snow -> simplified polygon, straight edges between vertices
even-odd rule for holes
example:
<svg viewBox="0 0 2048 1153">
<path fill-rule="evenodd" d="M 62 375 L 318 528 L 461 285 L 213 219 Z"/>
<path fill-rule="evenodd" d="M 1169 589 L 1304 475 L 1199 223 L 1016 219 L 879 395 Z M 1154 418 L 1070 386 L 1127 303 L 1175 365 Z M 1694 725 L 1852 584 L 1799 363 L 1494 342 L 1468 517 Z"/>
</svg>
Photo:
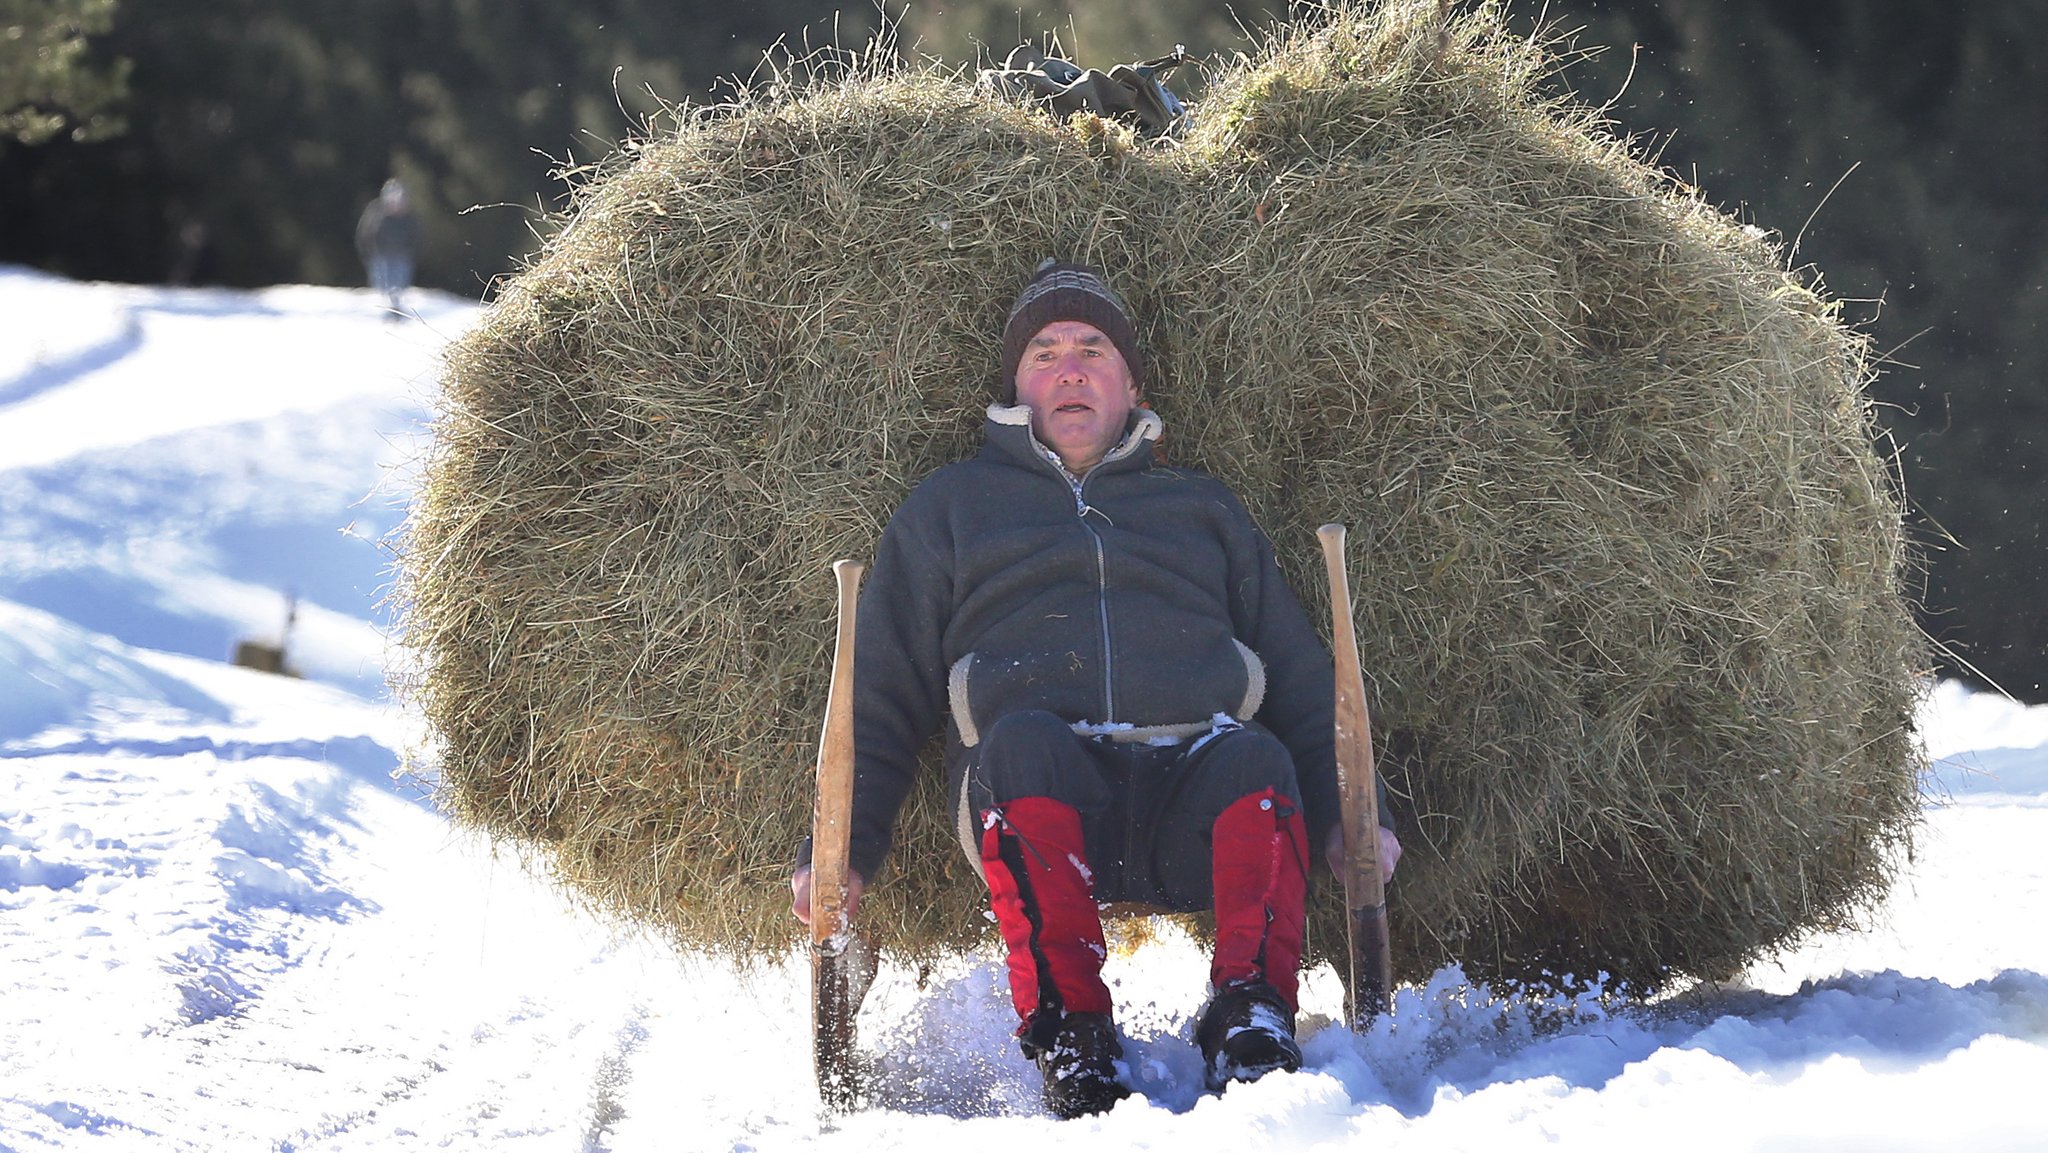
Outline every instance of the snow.
<svg viewBox="0 0 2048 1153">
<path fill-rule="evenodd" d="M 878 1101 L 849 1118 L 822 1113 L 808 1075 L 807 969 L 794 955 L 741 966 L 676 950 L 577 907 L 509 847 L 451 828 L 394 769 L 421 738 L 419 721 L 387 698 L 384 536 L 402 516 L 443 344 L 475 319 L 472 304 L 417 293 L 418 319 L 386 323 L 368 293 L 309 287 L 239 292 L 80 284 L 0 266 L 0 878 L 0 1150 L 1002 1150 L 1377 1149 L 2040 1150 L 2048 1136 L 2035 1096 L 2048 1079 L 2048 711 L 1942 683 L 1928 697 L 1925 825 L 1891 898 L 1867 930 L 1820 936 L 1758 963 L 1741 982 L 1636 1005 L 1593 986 L 1544 994 L 1478 988 L 1455 969 L 1408 976 L 1392 1015 L 1361 1038 L 1329 1025 L 1341 992 L 1327 968 L 1304 975 L 1306 1069 L 1205 1095 L 1191 1038 L 1206 962 L 1171 931 L 1141 945 L 1112 936 L 1110 971 L 1137 1096 L 1102 1117 L 1057 1123 L 1038 1106 L 1036 1073 L 1016 1052 L 1000 962 L 987 950 L 920 974 L 886 963 L 859 1022 Z M 224 663 L 237 640 L 279 641 L 295 598 L 287 655 L 307 679 L 273 677 Z"/>
</svg>

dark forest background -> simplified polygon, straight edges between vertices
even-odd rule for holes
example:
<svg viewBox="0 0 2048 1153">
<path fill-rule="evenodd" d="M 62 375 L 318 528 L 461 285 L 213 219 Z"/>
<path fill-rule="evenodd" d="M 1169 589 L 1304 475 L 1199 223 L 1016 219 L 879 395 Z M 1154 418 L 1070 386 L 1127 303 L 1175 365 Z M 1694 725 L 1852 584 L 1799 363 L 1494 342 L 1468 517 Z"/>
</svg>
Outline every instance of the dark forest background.
<svg viewBox="0 0 2048 1153">
<path fill-rule="evenodd" d="M 882 23 L 877 8 L 818 0 L 351 0 L 0 0 L 0 259 L 86 279 L 240 285 L 361 282 L 351 236 L 356 214 L 388 175 L 405 180 L 425 218 L 419 282 L 481 298 L 537 244 L 565 190 L 559 171 L 606 155 L 666 102 L 714 103 L 733 94 L 735 81 L 772 82 L 766 51 L 864 45 Z M 1811 266 L 1886 357 L 1875 387 L 1916 509 L 1916 536 L 1926 556 L 1925 624 L 1949 649 L 1943 672 L 1991 682 L 2026 701 L 2048 702 L 2048 616 L 2037 581 L 2048 480 L 2038 462 L 2048 405 L 2048 46 L 2048 0 L 1514 0 L 1517 23 L 1564 37 L 1558 84 L 1607 109 L 1617 128 L 1723 208 L 1784 236 L 1796 266 Z M 1289 10 L 1285 0 L 1152 0 L 1131 6 L 952 0 L 900 11 L 899 52 L 969 65 L 1051 29 L 1081 62 L 1098 66 L 1160 54 L 1178 43 L 1215 60 L 1252 47 L 1250 32 Z M 1199 75 L 1187 68 L 1174 86 L 1199 98 Z"/>
</svg>

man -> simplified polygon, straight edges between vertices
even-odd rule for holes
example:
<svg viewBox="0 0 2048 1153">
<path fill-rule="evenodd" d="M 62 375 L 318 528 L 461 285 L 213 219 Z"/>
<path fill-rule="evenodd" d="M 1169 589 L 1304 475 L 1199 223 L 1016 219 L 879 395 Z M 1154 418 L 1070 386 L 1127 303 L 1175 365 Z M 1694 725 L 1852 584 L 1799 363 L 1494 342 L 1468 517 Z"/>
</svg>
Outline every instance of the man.
<svg viewBox="0 0 2048 1153">
<path fill-rule="evenodd" d="M 859 604 L 855 689 L 856 764 L 851 899 L 883 860 L 922 745 L 946 723 L 949 781 L 964 849 L 985 878 L 1004 943 L 1022 1047 L 1044 1072 L 1047 1105 L 1066 1117 L 1104 1111 L 1129 1092 L 1121 1080 L 1098 902 L 1137 902 L 1182 912 L 1212 907 L 1217 925 L 1210 998 L 1196 1031 L 1211 1088 L 1301 1066 L 1294 1030 L 1310 843 L 1341 862 L 1331 661 L 1240 501 L 1212 476 L 1153 463 L 1162 420 L 1139 404 L 1142 361 L 1134 329 L 1119 300 L 1090 268 L 1047 261 L 1016 298 L 1003 333 L 1005 401 L 989 406 L 986 443 L 977 457 L 939 469 L 912 492 L 887 525 Z M 803 864 L 792 880 L 797 916 L 808 918 L 810 876 Z M 1380 830 L 1380 868 L 1390 875 L 1401 851 L 1389 828 Z"/>
<path fill-rule="evenodd" d="M 366 205 L 359 217 L 356 230 L 356 244 L 372 289 L 385 297 L 387 305 L 386 320 L 403 319 L 402 297 L 411 282 L 420 229 L 403 184 L 393 177 L 384 183 L 377 198 Z"/>
</svg>

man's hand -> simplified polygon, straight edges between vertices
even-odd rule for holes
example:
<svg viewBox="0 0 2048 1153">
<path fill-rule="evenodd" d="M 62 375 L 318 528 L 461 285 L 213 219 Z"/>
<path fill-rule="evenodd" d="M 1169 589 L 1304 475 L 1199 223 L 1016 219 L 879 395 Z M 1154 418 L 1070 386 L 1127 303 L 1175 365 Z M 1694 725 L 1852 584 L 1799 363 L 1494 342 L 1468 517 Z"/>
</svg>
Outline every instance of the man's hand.
<svg viewBox="0 0 2048 1153">
<path fill-rule="evenodd" d="M 1383 883 L 1393 877 L 1403 851 L 1393 831 L 1383 826 L 1376 826 L 1378 863 Z M 1342 826 L 1331 828 L 1326 842 L 1325 853 L 1326 862 L 1332 873 L 1341 878 L 1344 874 L 1345 853 Z"/>
<path fill-rule="evenodd" d="M 791 880 L 793 914 L 798 920 L 808 927 L 811 922 L 812 871 L 808 864 L 797 869 Z M 850 925 L 855 914 L 864 885 L 863 878 L 856 872 L 849 869 L 847 873 L 847 900 L 846 917 Z"/>
</svg>

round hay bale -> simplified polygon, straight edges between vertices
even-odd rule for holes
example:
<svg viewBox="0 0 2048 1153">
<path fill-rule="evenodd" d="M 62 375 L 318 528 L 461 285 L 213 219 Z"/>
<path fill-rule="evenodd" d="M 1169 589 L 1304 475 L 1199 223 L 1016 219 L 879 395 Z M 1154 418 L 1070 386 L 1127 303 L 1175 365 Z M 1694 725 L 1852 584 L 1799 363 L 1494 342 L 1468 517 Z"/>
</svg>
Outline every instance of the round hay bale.
<svg viewBox="0 0 2048 1153">
<path fill-rule="evenodd" d="M 1923 646 L 1900 588 L 1907 567 L 1896 479 L 1874 450 L 1865 343 L 1769 241 L 1637 160 L 1589 112 L 1537 92 L 1546 60 L 1489 5 L 1443 22 L 1433 1 L 1338 7 L 1219 77 L 1179 146 L 1150 145 L 1088 116 L 1064 124 L 976 93 L 958 74 L 879 68 L 701 115 L 620 157 L 581 189 L 567 225 L 450 352 L 434 452 L 400 553 L 405 637 L 421 658 L 410 686 L 436 731 L 440 795 L 459 820 L 540 845 L 572 889 L 700 948 L 753 955 L 794 941 L 786 887 L 793 846 L 806 832 L 831 633 L 833 557 L 869 555 L 888 514 L 919 477 L 973 449 L 993 386 L 1001 318 L 1024 273 L 1052 253 L 1103 266 L 1142 324 L 1170 458 L 1214 471 L 1245 496 L 1313 617 L 1329 619 L 1312 529 L 1335 519 L 1352 526 L 1354 595 L 1382 758 L 1409 853 L 1391 892 L 1397 966 L 1414 975 L 1453 958 L 1494 977 L 1603 970 L 1638 984 L 1727 973 L 1761 950 L 1850 917 L 1882 891 L 1916 808 L 1915 702 Z M 934 771 L 904 816 L 893 861 L 863 903 L 862 924 L 885 950 L 926 956 L 983 940 L 982 889 L 949 835 Z M 1312 942 L 1342 942 L 1333 884 L 1320 884 Z"/>
</svg>

